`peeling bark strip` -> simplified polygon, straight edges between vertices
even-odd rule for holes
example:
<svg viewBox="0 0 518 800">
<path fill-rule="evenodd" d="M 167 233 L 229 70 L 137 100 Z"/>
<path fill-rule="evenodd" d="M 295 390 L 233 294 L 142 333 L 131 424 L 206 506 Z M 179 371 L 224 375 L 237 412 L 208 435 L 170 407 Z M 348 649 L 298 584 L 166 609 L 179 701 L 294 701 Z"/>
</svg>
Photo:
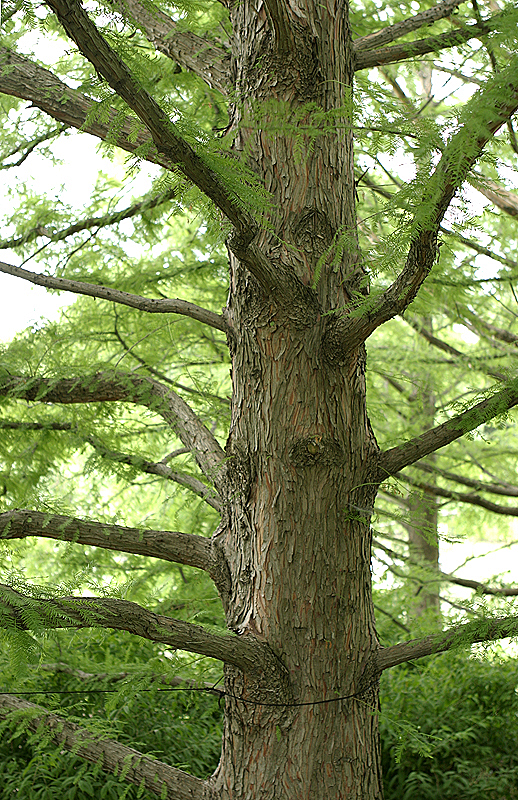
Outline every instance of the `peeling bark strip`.
<svg viewBox="0 0 518 800">
<path fill-rule="evenodd" d="M 119 372 L 113 373 L 106 372 L 70 379 L 29 378 L 10 376 L 0 381 L 0 396 L 39 402 L 65 404 L 124 401 L 142 405 L 160 415 L 168 422 L 184 444 L 192 451 L 198 464 L 206 476 L 217 483 L 218 469 L 224 459 L 224 453 L 217 441 L 192 410 L 176 393 L 153 379 Z"/>
<path fill-rule="evenodd" d="M 224 319 L 219 315 L 189 302 L 177 299 L 159 299 L 147 298 L 109 287 L 33 273 L 27 270 L 0 261 L 0 272 L 19 277 L 32 283 L 53 289 L 75 293 L 97 298 L 128 306 L 149 313 L 167 313 L 178 314 L 192 318 L 219 330 L 226 332 L 226 325 Z"/>
<path fill-rule="evenodd" d="M 208 786 L 206 782 L 156 759 L 151 758 L 136 750 L 109 739 L 99 737 L 86 729 L 37 705 L 6 694 L 0 694 L 0 718 L 6 718 L 14 713 L 17 720 L 22 720 L 24 728 L 36 734 L 43 726 L 56 743 L 60 743 L 65 749 L 101 767 L 105 772 L 123 774 L 125 781 L 146 789 L 168 800 L 209 800 Z"/>
</svg>

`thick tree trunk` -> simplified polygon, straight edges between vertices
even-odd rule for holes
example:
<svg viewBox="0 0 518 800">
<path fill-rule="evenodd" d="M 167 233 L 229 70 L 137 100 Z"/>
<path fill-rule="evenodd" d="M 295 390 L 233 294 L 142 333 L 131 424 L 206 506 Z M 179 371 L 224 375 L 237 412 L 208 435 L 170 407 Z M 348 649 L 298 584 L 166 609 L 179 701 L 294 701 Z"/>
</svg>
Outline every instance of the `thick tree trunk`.
<svg viewBox="0 0 518 800">
<path fill-rule="evenodd" d="M 378 701 L 376 676 L 371 673 L 372 656 L 377 647 L 371 593 L 369 520 L 376 490 L 367 473 L 369 459 L 377 448 L 366 414 L 363 347 L 352 354 L 346 364 L 333 350 L 327 331 L 334 316 L 273 302 L 241 263 L 231 255 L 231 289 L 227 311 L 232 357 L 233 396 L 232 425 L 227 447 L 228 523 L 222 538 L 233 581 L 227 617 L 230 627 L 245 637 L 251 633 L 267 643 L 279 660 L 279 673 L 253 682 L 237 670 L 226 669 L 226 690 L 236 698 L 228 698 L 222 759 L 213 780 L 219 797 L 252 800 L 316 798 L 371 800 L 382 797 L 376 711 Z M 326 110 L 348 105 L 352 71 L 349 36 L 344 7 L 299 8 L 294 29 L 295 45 L 279 56 L 268 28 L 264 7 L 259 12 L 245 1 L 232 11 L 236 42 L 235 63 L 239 103 L 235 109 L 236 147 L 248 153 L 250 166 L 262 176 L 275 201 L 268 228 L 262 231 L 260 245 L 275 265 L 293 270 L 305 286 L 314 283 L 318 260 L 342 233 L 345 246 L 326 259 L 316 284 L 322 312 L 347 304 L 351 290 L 361 289 L 355 233 L 352 137 L 345 124 L 339 136 L 318 135 L 311 150 L 309 133 L 297 142 L 288 115 L 313 101 Z M 253 129 L 253 103 L 273 101 L 285 101 L 284 130 Z M 275 110 L 263 104 L 260 111 L 272 120 Z"/>
</svg>

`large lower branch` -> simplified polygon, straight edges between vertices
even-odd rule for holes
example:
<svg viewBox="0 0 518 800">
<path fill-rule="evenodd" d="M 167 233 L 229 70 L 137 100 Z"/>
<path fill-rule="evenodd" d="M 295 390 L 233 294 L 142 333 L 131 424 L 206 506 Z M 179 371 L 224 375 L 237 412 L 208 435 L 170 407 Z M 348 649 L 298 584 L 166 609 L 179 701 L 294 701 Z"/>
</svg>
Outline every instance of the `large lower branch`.
<svg viewBox="0 0 518 800">
<path fill-rule="evenodd" d="M 379 456 L 377 475 L 377 479 L 381 482 L 391 475 L 423 458 L 433 452 L 447 445 L 491 419 L 518 405 L 518 379 L 506 388 L 498 392 L 491 397 L 477 404 L 468 410 L 408 441 L 400 445 L 383 452 Z"/>
<path fill-rule="evenodd" d="M 0 261 L 0 272 L 12 275 L 47 288 L 70 292 L 106 300 L 131 307 L 149 313 L 162 313 L 177 314 L 189 317 L 224 332 L 227 328 L 225 321 L 220 315 L 184 300 L 176 299 L 159 299 L 147 298 L 109 287 L 35 273 Z"/>
<path fill-rule="evenodd" d="M 447 651 L 455 647 L 470 645 L 474 643 L 492 641 L 518 635 L 518 616 L 509 616 L 508 617 L 476 621 L 457 626 L 445 632 L 430 635 L 422 639 L 418 639 L 400 643 L 390 647 L 379 649 L 377 657 L 377 668 L 380 672 L 386 669 L 412 660 Z"/>
<path fill-rule="evenodd" d="M 6 694 L 0 694 L 0 717 L 5 718 L 13 712 L 23 713 L 27 729 L 36 733 L 43 727 L 46 733 L 50 733 L 53 741 L 60 744 L 67 750 L 94 764 L 99 765 L 106 772 L 124 774 L 124 780 L 139 787 L 143 786 L 161 798 L 172 800 L 204 800 L 210 796 L 206 782 L 156 759 L 151 758 L 136 750 L 110 739 L 103 738 L 70 721 L 34 704 Z"/>
<path fill-rule="evenodd" d="M 175 393 L 154 379 L 138 376 L 132 373 L 111 373 L 103 372 L 71 379 L 28 378 L 19 376 L 9 376 L 0 382 L 0 396 L 38 402 L 66 404 L 121 401 L 130 402 L 144 406 L 161 415 L 173 428 L 182 442 L 193 454 L 199 466 L 211 481 L 217 482 L 218 473 L 225 456 L 224 452 L 214 437 L 184 400 Z"/>
<path fill-rule="evenodd" d="M 266 669 L 269 673 L 274 658 L 267 646 L 252 637 L 208 632 L 203 627 L 157 614 L 133 602 L 118 599 L 93 597 L 62 597 L 50 599 L 42 599 L 25 595 L 4 584 L 0 584 L 0 626 L 4 628 L 17 628 L 23 630 L 38 630 L 68 628 L 80 629 L 89 627 L 104 628 L 125 631 L 151 641 L 164 644 L 173 649 L 180 649 L 210 657 L 235 666 L 247 673 L 257 675 Z"/>
</svg>

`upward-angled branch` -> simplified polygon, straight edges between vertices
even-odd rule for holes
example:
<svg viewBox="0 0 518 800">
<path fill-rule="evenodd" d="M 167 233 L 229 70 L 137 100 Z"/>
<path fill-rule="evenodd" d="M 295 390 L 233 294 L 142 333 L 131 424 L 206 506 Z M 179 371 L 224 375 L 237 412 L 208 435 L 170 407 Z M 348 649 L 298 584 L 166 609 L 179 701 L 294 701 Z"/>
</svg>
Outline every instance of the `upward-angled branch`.
<svg viewBox="0 0 518 800">
<path fill-rule="evenodd" d="M 473 38 L 481 38 L 497 27 L 501 20 L 503 14 L 496 14 L 482 22 L 463 27 L 459 30 L 453 30 L 446 33 L 411 42 L 406 42 L 393 46 L 376 49 L 360 50 L 355 57 L 354 67 L 356 71 L 363 69 L 376 67 L 405 60 L 429 53 L 435 53 L 442 49 L 458 46 Z"/>
<path fill-rule="evenodd" d="M 174 649 L 180 649 L 210 657 L 235 666 L 247 673 L 258 674 L 275 660 L 268 647 L 251 636 L 240 637 L 236 635 L 211 633 L 200 626 L 157 614 L 135 603 L 120 599 L 92 597 L 64 597 L 39 599 L 25 595 L 4 584 L 0 584 L 0 627 L 28 630 L 99 627 L 125 631 L 151 641 L 164 644 Z"/>
<path fill-rule="evenodd" d="M 398 38 L 441 19 L 450 16 L 465 0 L 446 0 L 438 4 L 398 23 L 389 26 L 377 32 L 358 38 L 354 41 L 354 48 L 357 53 L 379 47 L 393 41 Z"/>
<path fill-rule="evenodd" d="M 447 445 L 491 419 L 518 405 L 518 380 L 515 380 L 506 388 L 496 393 L 489 398 L 475 405 L 466 411 L 410 440 L 403 444 L 382 452 L 378 457 L 377 479 L 381 482 L 387 477 Z"/>
<path fill-rule="evenodd" d="M 184 300 L 176 299 L 161 299 L 147 298 L 102 285 L 89 283 L 34 273 L 23 268 L 8 264 L 0 261 L 0 272 L 12 275 L 47 288 L 70 292 L 106 300 L 131 307 L 147 313 L 176 314 L 189 317 L 222 331 L 226 332 L 227 326 L 222 316 Z"/>
<path fill-rule="evenodd" d="M 507 70 L 492 78 L 487 88 L 475 94 L 468 103 L 463 113 L 463 125 L 452 137 L 447 145 L 437 166 L 427 182 L 422 196 L 415 201 L 415 212 L 411 227 L 411 240 L 405 266 L 395 281 L 378 297 L 367 298 L 350 318 L 344 317 L 336 320 L 333 334 L 336 340 L 341 335 L 345 351 L 351 351 L 368 338 L 375 329 L 388 320 L 403 312 L 413 300 L 437 259 L 437 235 L 444 215 L 453 197 L 466 178 L 470 169 L 480 156 L 486 144 L 504 123 L 514 114 L 518 107 L 518 56 L 514 56 Z"/>
<path fill-rule="evenodd" d="M 391 667 L 419 658 L 446 651 L 456 647 L 474 643 L 492 641 L 518 635 L 518 616 L 510 616 L 496 619 L 481 620 L 457 626 L 447 631 L 384 648 L 379 649 L 377 659 L 377 668 L 379 672 Z"/>
<path fill-rule="evenodd" d="M 8 376 L 0 382 L 0 396 L 38 402 L 65 404 L 124 401 L 144 406 L 162 416 L 173 428 L 184 445 L 189 448 L 203 472 L 217 484 L 219 468 L 225 457 L 224 452 L 214 437 L 183 399 L 174 392 L 153 379 L 121 372 L 111 373 L 104 372 L 71 379 L 52 379 L 36 377 Z"/>
<path fill-rule="evenodd" d="M 169 146 L 170 132 L 172 125 L 155 103 L 162 122 L 169 132 L 164 140 L 165 146 L 158 148 L 153 140 L 152 133 L 143 125 L 141 129 L 136 128 L 137 119 L 129 115 L 121 123 L 121 115 L 115 108 L 107 114 L 105 108 L 100 118 L 92 114 L 98 102 L 78 91 L 70 88 L 49 71 L 37 65 L 28 59 L 0 46 L 0 92 L 27 100 L 54 118 L 70 126 L 93 135 L 147 160 L 168 168 L 180 160 L 180 154 Z M 273 264 L 263 256 L 258 248 L 250 244 L 256 233 L 256 224 L 242 211 L 237 221 L 243 223 L 228 242 L 229 247 L 257 279 L 265 291 L 274 295 L 288 307 L 302 308 L 301 318 L 307 316 L 308 308 L 314 304 L 311 290 L 300 282 L 294 273 Z M 199 156 L 187 146 L 186 156 L 195 155 L 194 172 L 198 168 L 210 172 Z M 133 85 L 130 80 L 128 92 L 133 95 Z M 198 185 L 205 192 L 202 180 Z M 220 187 L 219 178 L 212 176 Z"/>
<path fill-rule="evenodd" d="M 47 4 L 56 15 L 67 34 L 76 44 L 82 53 L 115 91 L 137 115 L 150 132 L 157 150 L 168 159 L 171 168 L 178 167 L 184 175 L 203 191 L 216 205 L 238 230 L 248 233 L 250 241 L 256 233 L 256 225 L 252 218 L 234 199 L 218 175 L 211 169 L 203 158 L 179 135 L 172 122 L 150 94 L 139 84 L 136 78 L 100 33 L 83 8 L 79 0 L 48 0 Z"/>
<path fill-rule="evenodd" d="M 173 189 L 135 203 L 128 207 L 119 211 L 112 212 L 96 217 L 90 217 L 82 219 L 60 230 L 53 230 L 45 226 L 39 225 L 27 231 L 24 235 L 0 240 L 0 249 L 11 249 L 30 242 L 42 237 L 54 242 L 61 241 L 74 234 L 87 230 L 104 228 L 130 218 L 168 202 L 177 195 L 177 188 Z"/>
<path fill-rule="evenodd" d="M 154 4 L 152 11 L 147 4 L 134 0 L 121 0 L 116 4 L 125 17 L 129 17 L 134 24 L 141 29 L 157 50 L 176 62 L 181 67 L 199 76 L 210 86 L 226 96 L 230 88 L 230 53 L 221 46 L 189 31 L 179 31 L 175 22 Z"/>
<path fill-rule="evenodd" d="M 90 134 L 117 146 L 130 153 L 139 152 L 140 157 L 168 168 L 170 163 L 167 157 L 156 149 L 149 132 L 143 125 L 139 131 L 137 118 L 129 116 L 121 122 L 120 113 L 114 108 L 109 112 L 104 111 L 102 117 L 91 114 L 98 102 L 77 90 L 71 89 L 50 71 L 36 64 L 29 59 L 13 52 L 6 47 L 0 46 L 0 92 L 12 96 L 27 100 L 50 116 L 72 127 Z"/>
<path fill-rule="evenodd" d="M 125 781 L 152 792 L 161 798 L 172 800 L 207 800 L 208 795 L 206 782 L 179 769 L 170 766 L 116 741 L 97 735 L 67 719 L 56 715 L 37 705 L 7 694 L 0 694 L 0 718 L 6 718 L 12 711 L 23 715 L 28 730 L 38 734 L 43 727 L 46 733 L 50 734 L 53 741 L 60 744 L 63 748 L 100 767 L 106 772 L 123 774 Z"/>
<path fill-rule="evenodd" d="M 252 242 L 258 231 L 258 226 L 247 210 L 238 202 L 219 176 L 208 164 L 207 160 L 193 149 L 189 143 L 179 135 L 173 123 L 148 92 L 141 86 L 125 64 L 108 44 L 82 7 L 79 0 L 47 0 L 47 4 L 55 13 L 66 32 L 98 72 L 137 115 L 150 132 L 157 150 L 168 159 L 170 168 L 177 168 L 205 194 L 209 197 L 234 226 L 234 234 L 229 240 L 229 247 L 259 281 L 265 292 L 271 295 L 275 294 L 284 304 L 291 304 L 303 298 L 304 311 L 310 305 L 304 285 L 296 277 L 294 272 L 272 265 Z"/>
</svg>

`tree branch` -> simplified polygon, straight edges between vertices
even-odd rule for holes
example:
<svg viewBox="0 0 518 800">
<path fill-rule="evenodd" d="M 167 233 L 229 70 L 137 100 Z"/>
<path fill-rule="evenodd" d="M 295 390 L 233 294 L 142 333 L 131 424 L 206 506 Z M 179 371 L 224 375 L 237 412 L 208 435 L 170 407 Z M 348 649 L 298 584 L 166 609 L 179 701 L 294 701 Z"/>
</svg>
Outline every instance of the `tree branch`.
<svg viewBox="0 0 518 800">
<path fill-rule="evenodd" d="M 518 335 L 509 330 L 498 327 L 493 324 L 488 322 L 476 314 L 469 308 L 463 309 L 463 314 L 468 315 L 472 321 L 476 321 L 474 327 L 478 325 L 483 329 L 491 334 L 494 338 L 511 345 L 518 346 Z"/>
<path fill-rule="evenodd" d="M 4 584 L 0 584 L 0 626 L 6 628 L 13 627 L 25 630 L 98 627 L 126 631 L 141 638 L 166 645 L 171 648 L 184 650 L 213 658 L 232 665 L 250 674 L 260 674 L 274 658 L 267 647 L 252 636 L 240 637 L 233 634 L 218 634 L 206 631 L 203 627 L 157 614 L 133 602 L 113 598 L 83 597 L 61 597 L 50 599 L 41 599 L 25 595 Z"/>
<path fill-rule="evenodd" d="M 169 147 L 172 125 L 161 110 L 157 112 L 169 132 L 162 142 L 163 146 L 159 149 L 155 146 L 152 136 L 159 136 L 159 131 L 151 132 L 145 128 L 135 131 L 136 118 L 129 116 L 120 123 L 121 115 L 116 109 L 110 111 L 106 122 L 104 110 L 102 120 L 97 120 L 91 112 L 98 102 L 67 86 L 49 71 L 4 47 L 0 47 L 0 92 L 27 100 L 54 118 L 115 145 L 131 153 L 137 152 L 140 157 L 169 169 L 181 158 L 173 147 Z M 306 315 L 308 306 L 314 303 L 310 289 L 302 284 L 293 273 L 269 262 L 256 247 L 250 244 L 257 231 L 256 223 L 242 210 L 237 221 L 230 216 L 231 221 L 238 224 L 238 231 L 229 239 L 228 246 L 257 279 L 266 293 L 273 294 L 287 305 L 301 307 Z M 188 148 L 186 156 L 192 155 L 195 162 L 193 170 L 201 165 L 203 160 Z M 136 92 L 131 81 L 126 87 L 130 97 Z M 207 188 L 198 183 L 203 192 Z M 199 169 L 207 171 L 205 164 Z"/>
<path fill-rule="evenodd" d="M 518 631 L 518 616 L 509 616 L 502 618 L 476 621 L 457 626 L 447 631 L 402 643 L 386 648 L 379 648 L 377 659 L 377 668 L 379 672 L 402 663 L 449 650 L 455 647 L 481 642 L 492 641 L 517 635 Z"/>
<path fill-rule="evenodd" d="M 232 196 L 217 174 L 210 168 L 205 160 L 178 133 L 173 123 L 148 92 L 138 82 L 126 65 L 105 40 L 81 5 L 80 0 L 47 0 L 47 4 L 56 15 L 68 36 L 74 41 L 83 55 L 90 61 L 97 71 L 137 115 L 150 132 L 156 147 L 168 160 L 170 169 L 179 168 L 185 176 L 207 195 L 238 230 L 248 235 L 250 242 L 258 229 L 252 218 Z"/>
<path fill-rule="evenodd" d="M 355 55 L 355 70 L 377 67 L 387 64 L 405 60 L 431 52 L 435 53 L 442 49 L 454 47 L 462 44 L 473 38 L 481 38 L 496 28 L 502 18 L 502 14 L 495 14 L 481 24 L 477 23 L 436 36 L 379 49 L 362 49 Z"/>
<path fill-rule="evenodd" d="M 416 211 L 410 227 L 411 237 L 408 255 L 403 269 L 393 284 L 377 297 L 370 296 L 355 310 L 353 315 L 336 317 L 330 328 L 334 346 L 341 340 L 345 353 L 355 349 L 368 338 L 375 329 L 388 320 L 403 312 L 413 300 L 437 259 L 437 235 L 444 215 L 454 195 L 465 179 L 487 143 L 503 124 L 518 108 L 518 56 L 514 56 L 507 70 L 493 77 L 487 88 L 475 94 L 467 104 L 463 113 L 464 124 L 452 137 L 443 152 L 441 159 L 428 181 L 422 196 L 415 204 Z"/>
<path fill-rule="evenodd" d="M 199 536 L 172 531 L 158 531 L 124 527 L 119 525 L 82 520 L 61 515 L 17 509 L 0 514 L 0 539 L 21 539 L 29 537 L 39 537 L 85 545 L 150 557 L 194 567 L 206 571 L 214 582 L 222 599 L 227 597 L 229 589 L 229 580 L 228 568 L 214 540 Z"/>
<path fill-rule="evenodd" d="M 518 507 L 506 506 L 494 503 L 481 497 L 477 494 L 472 494 L 457 492 L 422 482 L 412 480 L 406 476 L 401 476 L 409 484 L 417 488 L 425 491 L 435 496 L 447 498 L 456 501 L 478 506 L 497 514 L 512 516 L 518 516 Z"/>
<path fill-rule="evenodd" d="M 475 489 L 479 492 L 481 491 L 496 494 L 503 496 L 518 497 L 518 487 L 505 482 L 501 482 L 489 484 L 478 480 L 469 479 L 463 476 L 440 469 L 434 465 L 415 463 L 413 468 L 426 472 L 440 475 L 446 479 Z"/>
<path fill-rule="evenodd" d="M 497 596 L 518 596 L 518 588 L 506 586 L 498 587 L 491 587 L 479 581 L 468 579 L 460 578 L 452 574 L 443 572 L 434 568 L 427 570 L 427 563 L 420 563 L 407 556 L 404 556 L 385 546 L 379 540 L 375 540 L 372 545 L 381 549 L 392 558 L 395 558 L 413 566 L 419 567 L 421 571 L 426 570 L 431 577 L 427 580 L 417 578 L 413 578 L 423 585 L 424 584 L 448 582 L 467 588 L 471 588 L 482 594 Z M 386 562 L 384 561 L 390 570 L 400 577 L 407 578 L 408 576 L 398 571 Z"/>
<path fill-rule="evenodd" d="M 121 114 L 115 109 L 103 114 L 100 120 L 91 111 L 100 103 L 76 90 L 71 89 L 51 72 L 5 47 L 0 46 L 0 92 L 27 100 L 53 118 L 81 131 L 88 133 L 117 146 L 130 153 L 138 152 L 142 158 L 169 168 L 171 163 L 166 156 L 158 151 L 154 145 L 149 131 L 143 127 L 139 131 L 136 126 L 137 118 L 128 115 L 121 123 Z"/>
<path fill-rule="evenodd" d="M 13 712 L 18 712 L 18 718 L 22 715 L 28 730 L 37 734 L 42 727 L 51 734 L 53 740 L 69 751 L 113 774 L 116 771 L 124 775 L 124 780 L 139 787 L 144 786 L 159 797 L 177 800 L 208 800 L 208 788 L 206 782 L 156 759 L 148 757 L 136 750 L 112 740 L 96 735 L 84 728 L 37 705 L 6 694 L 0 694 L 0 717 L 5 718 Z"/>
<path fill-rule="evenodd" d="M 416 319 L 405 317 L 404 321 L 409 325 L 430 344 L 440 350 L 464 362 L 470 369 L 475 366 L 489 376 L 497 380 L 505 382 L 507 379 L 507 375 L 501 372 L 490 369 L 486 367 L 473 364 L 481 357 L 474 357 L 463 353 L 435 336 L 424 326 Z"/>
<path fill-rule="evenodd" d="M 62 515 L 44 513 L 27 509 L 23 510 L 17 509 L 0 514 L 0 539 L 5 540 L 39 537 L 97 547 L 104 549 L 140 555 L 192 566 L 211 573 L 211 540 L 204 537 L 172 531 L 145 530 L 141 529 L 77 519 Z"/>
<path fill-rule="evenodd" d="M 217 90 L 226 98 L 230 89 L 230 53 L 221 46 L 189 31 L 178 31 L 175 22 L 155 5 L 152 10 L 138 0 L 121 0 L 117 4 L 123 15 L 144 32 L 145 36 L 153 45 L 155 49 L 174 61 L 181 67 L 197 75 L 210 87 Z"/>
<path fill-rule="evenodd" d="M 515 218 L 518 217 L 518 195 L 502 187 L 494 181 L 477 173 L 476 173 L 470 181 L 471 185 L 479 192 L 492 202 L 503 212 Z"/>
<path fill-rule="evenodd" d="M 383 452 L 378 457 L 377 479 L 380 483 L 388 477 L 452 442 L 496 416 L 518 405 L 518 380 L 514 380 L 509 386 L 464 412 L 410 440 L 400 445 Z"/>
<path fill-rule="evenodd" d="M 214 490 L 193 476 L 185 473 L 172 470 L 165 461 L 151 462 L 135 454 L 123 453 L 119 451 L 111 451 L 102 443 L 93 437 L 85 437 L 84 441 L 90 444 L 102 457 L 118 463 L 126 464 L 147 474 L 155 475 L 177 483 L 189 489 L 217 511 L 221 513 L 222 508 L 220 500 L 215 494 Z M 52 430 L 61 432 L 78 431 L 71 423 L 43 422 L 21 422 L 9 420 L 0 420 L 0 429 L 28 431 L 47 431 Z M 187 448 L 182 452 L 191 452 Z"/>
<path fill-rule="evenodd" d="M 144 406 L 162 416 L 175 431 L 182 442 L 193 454 L 200 468 L 209 479 L 217 484 L 219 468 L 225 458 L 225 454 L 218 442 L 183 399 L 174 392 L 153 379 L 120 372 L 112 373 L 100 372 L 91 375 L 70 379 L 54 379 L 38 377 L 8 376 L 0 382 L 0 396 L 29 401 L 65 404 L 124 401 Z"/>
<path fill-rule="evenodd" d="M 3 162 L 0 166 L 0 170 L 5 170 L 19 166 L 24 163 L 31 153 L 41 144 L 54 138 L 66 130 L 66 126 L 59 126 L 59 127 L 40 135 L 31 141 L 24 142 L 24 148 L 21 152 L 22 145 L 21 144 L 3 156 Z M 8 163 L 6 159 L 19 155 L 18 161 Z"/>
<path fill-rule="evenodd" d="M 204 500 L 210 506 L 220 513 L 222 509 L 221 503 L 212 488 L 193 476 L 173 470 L 163 462 L 151 462 L 137 455 L 110 450 L 96 438 L 89 436 L 84 439 L 104 458 L 117 463 L 126 464 L 147 474 L 156 475 L 179 484 L 189 489 Z"/>
<path fill-rule="evenodd" d="M 22 236 L 0 240 L 0 249 L 11 249 L 30 242 L 40 237 L 45 237 L 54 242 L 61 241 L 76 233 L 94 228 L 98 230 L 126 219 L 129 219 L 148 210 L 174 199 L 178 192 L 176 188 L 171 190 L 138 202 L 124 209 L 97 217 L 90 217 L 74 223 L 59 231 L 51 231 L 48 227 L 38 226 L 30 230 Z"/>
<path fill-rule="evenodd" d="M 35 273 L 0 261 L 0 272 L 12 275 L 47 288 L 70 292 L 106 300 L 131 307 L 147 313 L 172 313 L 186 316 L 225 332 L 227 327 L 223 317 L 209 310 L 200 307 L 187 301 L 176 299 L 161 299 L 147 298 L 109 287 Z"/>
<path fill-rule="evenodd" d="M 353 42 L 354 48 L 357 53 L 387 44 L 398 38 L 441 19 L 448 17 L 461 5 L 464 0 L 446 0 L 433 7 L 393 25 L 384 28 L 380 31 L 358 38 Z"/>
</svg>

